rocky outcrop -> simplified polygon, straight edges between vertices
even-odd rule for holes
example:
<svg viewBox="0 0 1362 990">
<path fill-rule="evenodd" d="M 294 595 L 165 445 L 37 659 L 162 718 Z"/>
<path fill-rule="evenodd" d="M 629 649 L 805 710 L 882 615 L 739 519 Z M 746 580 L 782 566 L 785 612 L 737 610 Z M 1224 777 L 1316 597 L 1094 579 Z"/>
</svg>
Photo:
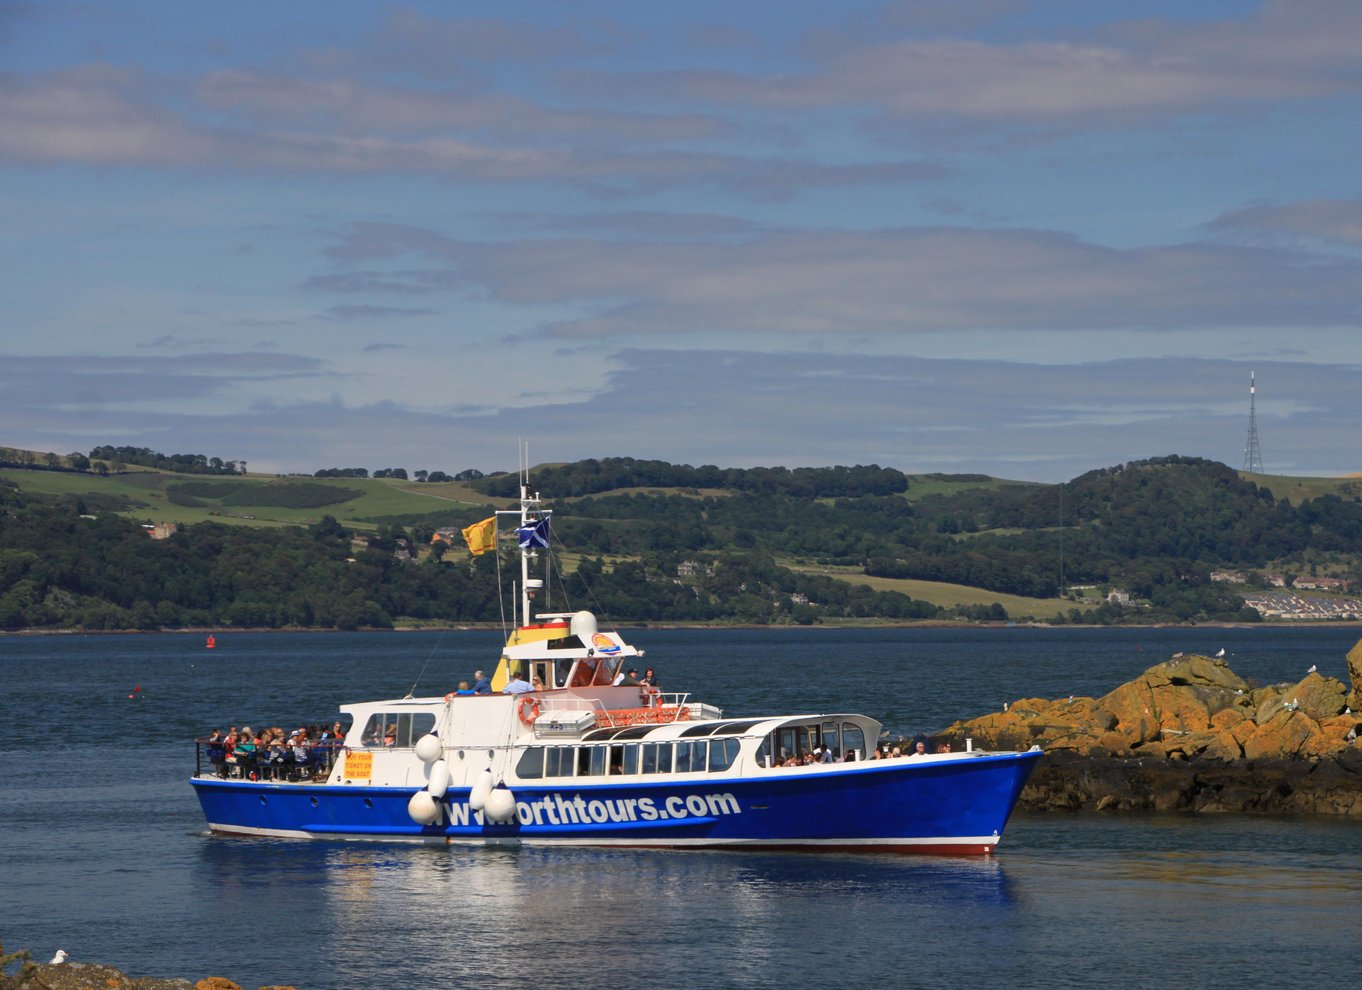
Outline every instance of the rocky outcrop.
<svg viewBox="0 0 1362 990">
<path fill-rule="evenodd" d="M 1023 810 L 1172 811 L 1328 815 L 1362 819 L 1362 750 L 1352 749 L 1331 758 L 1312 760 L 1206 760 L 1176 761 L 1146 757 L 1091 757 L 1064 750 L 1049 754 L 1036 769 L 1022 793 L 1019 805 Z"/>
<path fill-rule="evenodd" d="M 970 738 L 976 748 L 1025 749 L 1037 744 L 1048 754 L 1022 795 L 1022 807 L 1297 812 L 1362 817 L 1362 751 L 1357 748 L 1362 729 L 1362 644 L 1361 640 L 1348 654 L 1351 685 L 1311 672 L 1300 681 L 1257 688 L 1238 676 L 1221 659 L 1179 654 L 1099 698 L 1020 699 L 1001 712 L 951 725 L 942 736 L 957 746 Z"/>
<path fill-rule="evenodd" d="M 30 962 L 24 962 L 19 972 L 11 976 L 0 971 L 0 990 L 243 990 L 238 984 L 223 977 L 211 976 L 195 982 L 177 978 L 143 977 L 130 977 L 113 967 L 99 964 L 69 961 L 59 964 L 36 965 Z M 291 987 L 270 986 L 259 990 L 295 990 Z"/>
</svg>

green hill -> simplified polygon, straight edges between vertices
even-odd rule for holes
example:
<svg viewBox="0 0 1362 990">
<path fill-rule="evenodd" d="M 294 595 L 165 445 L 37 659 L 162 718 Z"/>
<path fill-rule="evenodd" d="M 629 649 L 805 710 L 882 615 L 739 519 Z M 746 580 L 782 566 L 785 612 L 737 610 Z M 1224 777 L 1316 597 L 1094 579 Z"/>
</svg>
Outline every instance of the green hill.
<svg viewBox="0 0 1362 990">
<path fill-rule="evenodd" d="M 1257 619 L 1234 587 L 1209 577 L 1216 568 L 1240 572 L 1262 585 L 1270 571 L 1352 579 L 1362 587 L 1362 486 L 1358 479 L 1284 479 L 1247 476 L 1205 459 L 1168 456 L 1093 471 L 1060 485 L 1039 485 L 977 475 L 909 475 L 879 466 L 721 469 L 617 458 L 542 466 L 531 472 L 535 488 L 554 497 L 558 574 L 567 601 L 592 602 L 615 621 L 791 623 L 928 619 L 1147 622 Z M 384 625 L 405 621 L 492 621 L 501 615 L 484 558 L 472 562 L 460 545 L 430 544 L 433 530 L 475 522 L 516 491 L 514 474 L 435 483 L 368 475 L 363 469 L 328 469 L 323 477 L 250 475 L 237 462 L 119 447 L 118 469 L 75 456 L 1 450 L 0 571 L 0 629 L 28 626 L 114 628 L 223 624 L 314 626 Z M 147 523 L 179 527 L 168 540 L 147 540 Z"/>
</svg>

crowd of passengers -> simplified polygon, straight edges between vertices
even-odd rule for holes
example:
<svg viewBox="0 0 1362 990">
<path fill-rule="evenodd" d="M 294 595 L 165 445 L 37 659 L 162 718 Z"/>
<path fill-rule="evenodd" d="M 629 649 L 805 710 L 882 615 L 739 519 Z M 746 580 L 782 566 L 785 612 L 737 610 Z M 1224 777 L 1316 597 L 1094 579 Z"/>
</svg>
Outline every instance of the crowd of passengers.
<svg viewBox="0 0 1362 990">
<path fill-rule="evenodd" d="M 824 763 L 847 762 L 854 761 L 857 757 L 855 752 L 849 751 L 839 757 L 832 747 L 815 746 L 811 751 L 800 753 L 789 753 L 775 766 L 782 767 L 794 767 Z M 876 760 L 898 758 L 905 755 L 904 746 L 886 744 L 871 749 L 867 755 L 867 760 Z M 928 750 L 926 741 L 919 738 L 905 754 L 910 757 L 919 757 L 927 755 Z M 953 750 L 950 742 L 941 742 L 936 748 L 936 753 L 949 753 Z"/>
<path fill-rule="evenodd" d="M 337 721 L 330 728 L 317 722 L 288 731 L 279 726 L 266 728 L 256 733 L 250 726 L 231 726 L 225 734 L 216 728 L 203 742 L 209 759 L 220 776 L 240 776 L 252 779 L 288 778 L 295 779 L 312 775 L 340 745 L 345 735 L 342 723 Z"/>
</svg>

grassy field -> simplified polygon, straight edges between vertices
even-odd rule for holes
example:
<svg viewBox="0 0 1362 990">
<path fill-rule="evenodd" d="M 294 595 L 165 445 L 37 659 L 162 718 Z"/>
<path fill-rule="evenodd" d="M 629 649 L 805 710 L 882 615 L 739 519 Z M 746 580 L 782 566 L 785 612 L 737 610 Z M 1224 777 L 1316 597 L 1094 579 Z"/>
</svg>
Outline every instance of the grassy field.
<svg viewBox="0 0 1362 990">
<path fill-rule="evenodd" d="M 1357 476 L 1330 478 L 1282 476 L 1253 474 L 1240 471 L 1240 477 L 1270 490 L 1275 498 L 1279 500 L 1284 498 L 1295 504 L 1327 494 L 1333 494 L 1346 499 L 1362 497 L 1362 477 Z"/>
<path fill-rule="evenodd" d="M 965 490 L 982 488 L 991 489 L 1014 485 L 1038 485 L 1038 483 L 1014 481 L 998 478 L 991 478 L 986 481 L 969 481 L 947 480 L 926 475 L 908 475 L 909 488 L 905 496 L 911 501 L 937 495 L 949 496 Z"/>
<path fill-rule="evenodd" d="M 911 597 L 943 607 L 999 603 L 1011 617 L 1028 616 L 1047 618 L 1075 607 L 1074 603 L 1063 599 L 1038 599 L 1000 593 L 978 588 L 941 582 L 874 577 L 868 576 L 855 567 L 840 567 L 817 565 L 803 565 L 782 561 L 784 565 L 798 572 L 832 577 L 853 584 L 867 585 L 879 591 L 898 591 Z"/>
<path fill-rule="evenodd" d="M 487 500 L 461 485 L 423 485 L 391 479 L 341 479 L 279 478 L 272 476 L 219 477 L 182 475 L 149 470 L 110 476 L 0 468 L 0 478 L 14 482 L 21 490 L 47 494 L 82 496 L 88 494 L 122 496 L 132 500 L 132 507 L 120 513 L 129 517 L 154 522 L 194 523 L 211 520 L 222 523 L 261 526 L 309 525 L 330 514 L 350 529 L 375 530 L 376 525 L 362 520 L 375 517 L 429 513 L 466 508 L 470 504 L 485 504 Z M 189 482 L 225 480 L 247 485 L 276 486 L 304 483 L 362 492 L 357 498 L 317 507 L 297 508 L 267 505 L 225 506 L 220 499 L 197 496 L 201 506 L 176 505 L 169 499 L 166 487 Z"/>
</svg>

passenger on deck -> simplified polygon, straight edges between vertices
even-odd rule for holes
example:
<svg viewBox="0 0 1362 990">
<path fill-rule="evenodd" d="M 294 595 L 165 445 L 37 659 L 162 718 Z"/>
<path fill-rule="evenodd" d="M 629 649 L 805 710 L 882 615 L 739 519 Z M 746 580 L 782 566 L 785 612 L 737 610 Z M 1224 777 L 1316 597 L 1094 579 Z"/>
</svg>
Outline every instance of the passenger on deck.
<svg viewBox="0 0 1362 990">
<path fill-rule="evenodd" d="M 384 737 L 383 744 L 386 747 L 391 747 L 395 746 L 396 740 L 396 727 L 390 727 L 387 731 Z"/>
<path fill-rule="evenodd" d="M 656 689 L 660 689 L 660 682 L 652 667 L 647 667 L 644 675 L 640 682 L 642 684 Z"/>
<path fill-rule="evenodd" d="M 490 682 L 483 670 L 476 670 L 474 677 L 473 692 L 476 694 L 491 694 L 491 689 Z"/>
<path fill-rule="evenodd" d="M 615 684 L 623 686 L 637 686 L 641 683 L 638 677 L 638 672 L 636 668 L 630 668 L 627 672 L 622 674 L 616 679 Z"/>
<path fill-rule="evenodd" d="M 455 693 L 458 696 L 471 696 L 475 694 L 475 691 L 469 685 L 469 681 L 459 681 L 458 688 Z"/>
<path fill-rule="evenodd" d="M 542 680 L 538 675 L 534 675 L 532 679 L 532 689 L 537 692 L 544 690 L 544 684 Z"/>
<path fill-rule="evenodd" d="M 919 740 L 915 743 L 914 752 L 909 755 L 912 757 L 919 757 L 927 755 L 925 741 Z"/>
<path fill-rule="evenodd" d="M 819 763 L 831 763 L 836 762 L 830 747 L 823 747 L 820 752 L 817 748 L 815 751 L 819 756 Z"/>
<path fill-rule="evenodd" d="M 513 695 L 532 692 L 534 688 L 529 682 L 525 680 L 522 674 L 517 672 L 512 674 L 510 679 L 502 693 Z"/>
</svg>

